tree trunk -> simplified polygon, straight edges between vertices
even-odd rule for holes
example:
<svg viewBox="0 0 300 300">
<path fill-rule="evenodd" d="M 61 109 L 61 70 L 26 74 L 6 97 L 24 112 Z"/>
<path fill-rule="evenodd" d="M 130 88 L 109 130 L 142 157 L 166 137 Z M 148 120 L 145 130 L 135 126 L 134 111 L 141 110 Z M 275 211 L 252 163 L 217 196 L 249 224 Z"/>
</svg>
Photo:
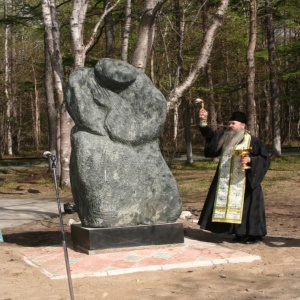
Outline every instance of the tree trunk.
<svg viewBox="0 0 300 300">
<path fill-rule="evenodd" d="M 251 134 L 256 135 L 257 130 L 256 129 L 256 110 L 255 105 L 256 107 L 255 98 L 255 58 L 256 38 L 257 34 L 256 30 L 257 22 L 257 9 L 256 0 L 250 0 L 250 21 L 249 40 L 247 52 L 247 68 L 248 66 L 247 73 L 247 115 L 248 121 L 247 128 Z"/>
<path fill-rule="evenodd" d="M 11 116 L 12 108 L 11 87 L 11 66 L 9 60 L 9 46 L 10 28 L 9 24 L 5 24 L 5 44 L 4 48 L 5 56 L 5 80 L 4 78 L 5 85 L 6 107 L 6 116 L 5 129 L 4 129 L 6 133 L 6 154 L 11 155 L 13 155 L 12 144 L 12 135 Z M 7 16 L 7 1 L 5 0 L 4 5 L 4 17 L 6 20 Z"/>
<path fill-rule="evenodd" d="M 74 66 L 75 68 L 79 67 L 83 67 L 85 63 L 86 53 L 95 45 L 98 30 L 102 22 L 106 16 L 108 14 L 119 4 L 120 0 L 116 1 L 112 6 L 109 1 L 104 8 L 104 10 L 98 21 L 95 25 L 91 35 L 85 46 L 84 43 L 84 26 L 88 4 L 88 0 L 74 0 L 72 10 L 70 21 L 73 48 L 74 62 Z"/>
<path fill-rule="evenodd" d="M 154 57 L 155 57 L 153 49 L 152 49 L 150 57 L 150 78 L 153 84 L 155 85 L 155 77 L 154 64 L 154 60 L 155 62 Z"/>
<path fill-rule="evenodd" d="M 174 118 L 173 123 L 174 121 L 174 126 L 173 139 L 175 147 L 175 151 L 174 152 L 176 151 L 177 147 L 178 130 L 179 116 L 178 109 L 178 105 L 177 103 L 174 107 Z"/>
<path fill-rule="evenodd" d="M 300 138 L 300 106 L 298 109 L 298 115 L 297 130 L 297 137 Z"/>
<path fill-rule="evenodd" d="M 45 58 L 45 82 L 46 100 L 47 104 L 48 124 L 48 150 L 56 156 L 57 154 L 57 114 L 54 95 L 52 69 L 51 63 L 51 59 L 48 51 L 49 47 L 46 45 L 47 41 L 45 37 L 45 48 L 44 52 Z"/>
<path fill-rule="evenodd" d="M 217 116 L 215 108 L 214 90 L 213 83 L 211 64 L 208 62 L 205 68 L 206 79 L 207 85 L 209 89 L 208 101 L 207 105 L 209 113 L 209 119 L 208 121 L 213 130 L 217 130 Z M 208 21 L 207 12 L 207 5 L 205 0 L 203 4 L 202 23 L 203 30 L 206 34 L 208 27 L 207 19 Z"/>
<path fill-rule="evenodd" d="M 138 39 L 133 55 L 132 61 L 132 65 L 138 69 L 144 72 L 146 68 L 147 61 L 150 55 L 155 33 L 155 21 L 157 14 L 160 10 L 162 6 L 167 0 L 145 0 L 145 6 L 141 20 L 138 35 Z"/>
<path fill-rule="evenodd" d="M 279 95 L 277 83 L 276 63 L 275 52 L 274 30 L 273 26 L 272 5 L 271 1 L 268 0 L 265 2 L 266 6 L 267 29 L 268 49 L 269 59 L 270 81 L 270 86 L 272 109 L 272 150 L 273 154 L 277 157 L 281 157 L 281 142 L 280 119 L 280 108 Z"/>
<path fill-rule="evenodd" d="M 33 112 L 32 110 L 33 120 L 33 130 L 34 138 L 35 150 L 38 151 L 39 149 L 41 136 L 40 138 L 40 119 L 39 100 L 39 96 L 37 86 L 37 82 L 35 74 L 34 66 L 34 62 L 32 61 L 33 76 L 34 88 L 34 94 L 32 98 L 32 106 Z"/>
<path fill-rule="evenodd" d="M 20 153 L 20 136 L 22 127 L 20 122 L 20 114 L 22 113 L 20 107 L 21 103 L 18 103 L 17 98 L 17 81 L 16 74 L 17 70 L 16 63 L 17 56 L 16 51 L 16 33 L 17 27 L 15 23 L 13 23 L 11 33 L 11 97 L 13 105 L 12 106 L 12 113 L 14 122 L 12 130 L 12 151 L 15 155 Z M 16 14 L 16 0 L 11 0 L 12 8 L 12 13 L 14 17 Z"/>
<path fill-rule="evenodd" d="M 265 142 L 268 143 L 272 141 L 271 133 L 270 132 L 270 128 L 272 127 L 271 122 L 271 108 L 269 92 L 270 91 L 269 84 L 269 80 L 266 80 L 263 87 L 264 95 L 264 96 L 266 100 L 266 109 L 262 116 L 261 121 L 260 123 L 262 128 L 261 129 L 260 136 L 262 136 Z"/>
<path fill-rule="evenodd" d="M 60 53 L 60 49 L 59 28 L 56 19 L 56 8 L 54 0 L 46 1 L 48 0 L 42 0 L 42 6 L 45 29 L 45 34 L 47 41 L 48 50 L 50 55 L 54 78 L 55 87 L 58 101 L 58 107 L 60 118 L 60 152 L 57 151 L 58 155 L 57 165 L 59 162 L 61 166 L 60 180 L 60 186 L 70 186 L 69 165 L 71 147 L 70 142 L 70 132 L 73 125 L 71 118 L 66 110 L 64 99 L 63 86 L 63 77 L 64 79 L 62 61 Z"/>
<path fill-rule="evenodd" d="M 208 121 L 212 129 L 216 130 L 218 126 L 217 125 L 217 115 L 215 107 L 215 101 L 214 92 L 213 81 L 212 77 L 211 64 L 209 63 L 208 62 L 205 69 L 207 85 L 209 89 L 209 94 L 208 98 L 209 100 L 207 104 L 208 109 L 209 113 L 209 119 Z"/>
<path fill-rule="evenodd" d="M 86 51 L 84 44 L 83 37 L 83 29 L 88 5 L 88 1 L 84 0 L 74 0 L 73 2 L 73 6 L 70 21 L 71 32 L 73 45 L 74 66 L 75 68 L 84 66 Z"/>
<path fill-rule="evenodd" d="M 126 62 L 128 61 L 128 51 L 129 37 L 131 25 L 131 0 L 126 0 L 125 17 L 125 22 L 123 35 L 122 50 L 122 60 Z"/>
<path fill-rule="evenodd" d="M 182 98 L 183 109 L 184 129 L 185 137 L 186 151 L 187 159 L 187 163 L 192 164 L 193 164 L 193 158 L 192 143 L 191 139 L 190 122 L 191 117 L 190 116 L 190 107 L 189 103 L 185 97 Z"/>
<path fill-rule="evenodd" d="M 105 17 L 105 28 L 106 46 L 106 57 L 113 57 L 114 55 L 114 42 L 115 44 L 114 37 L 114 27 L 112 14 L 111 10 Z M 104 1 L 105 7 L 109 8 L 111 7 L 110 2 L 110 0 L 106 0 Z"/>
<path fill-rule="evenodd" d="M 2 158 L 5 152 L 5 130 L 4 125 L 5 119 L 5 115 L 1 113 L 0 118 L 0 159 Z"/>
<path fill-rule="evenodd" d="M 74 125 L 74 123 L 67 110 L 65 102 L 63 102 L 61 106 L 60 115 L 60 157 L 61 171 L 60 184 L 63 188 L 65 186 L 69 187 L 70 185 L 70 170 L 69 166 L 70 162 L 71 148 L 70 135 L 71 129 Z"/>
</svg>

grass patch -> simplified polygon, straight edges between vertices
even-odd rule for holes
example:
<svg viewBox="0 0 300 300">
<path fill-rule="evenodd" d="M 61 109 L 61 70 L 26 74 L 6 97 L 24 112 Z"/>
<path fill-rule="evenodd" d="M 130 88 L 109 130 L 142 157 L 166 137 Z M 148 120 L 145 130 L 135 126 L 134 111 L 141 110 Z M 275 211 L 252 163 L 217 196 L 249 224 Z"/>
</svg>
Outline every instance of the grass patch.
<svg viewBox="0 0 300 300">
<path fill-rule="evenodd" d="M 172 163 L 172 167 L 171 167 L 173 174 L 184 172 L 190 172 L 192 171 L 198 173 L 196 172 L 201 172 L 211 170 L 215 170 L 218 164 L 218 162 L 214 160 L 201 160 L 197 161 L 194 161 L 193 164 L 188 164 L 187 162 L 183 161 L 175 161 Z"/>
<path fill-rule="evenodd" d="M 183 161 L 174 161 L 172 167 L 172 172 L 177 181 L 180 192 L 184 195 L 194 193 L 207 193 L 217 167 L 218 161 L 206 160 L 204 161 L 196 161 L 191 165 L 190 165 Z M 287 185 L 291 183 L 300 181 L 300 156 L 293 155 L 289 156 L 284 156 L 280 158 L 272 158 L 270 168 L 265 177 L 262 183 L 264 190 L 273 192 L 277 189 L 282 189 L 283 185 Z M 185 201 L 185 197 L 183 197 L 183 201 Z"/>
<path fill-rule="evenodd" d="M 180 192 L 183 196 L 186 193 L 202 193 L 207 191 L 214 175 L 218 162 L 213 160 L 204 160 L 202 161 L 196 161 L 191 165 L 183 161 L 174 161 L 172 165 L 172 172 L 177 182 Z"/>
<path fill-rule="evenodd" d="M 207 193 L 219 162 L 212 160 L 204 160 L 202 161 L 195 161 L 192 165 L 188 164 L 184 161 L 174 161 L 171 170 L 177 182 L 180 192 L 182 195 L 183 202 L 197 202 L 201 198 L 205 197 Z M 39 189 L 44 193 L 48 192 L 53 194 L 54 188 L 52 173 L 47 166 L 11 168 L 0 166 L 0 193 L 13 193 L 17 191 L 20 186 L 26 189 L 30 188 Z M 291 155 L 280 158 L 272 158 L 270 168 L 262 184 L 265 191 L 272 193 L 286 193 L 300 182 L 300 156 Z M 65 188 L 60 192 L 67 193 L 71 193 L 70 189 Z"/>
<path fill-rule="evenodd" d="M 0 193 L 7 194 L 13 194 L 19 192 L 17 191 L 22 191 L 34 188 L 35 189 L 41 189 L 41 191 L 45 191 L 50 190 L 51 185 L 53 185 L 53 180 L 52 173 L 50 173 L 46 167 L 41 167 L 35 168 L 37 167 L 8 168 L 0 169 Z"/>
<path fill-rule="evenodd" d="M 5 167 L 22 166 L 36 166 L 48 164 L 46 159 L 30 158 L 13 158 L 15 159 L 10 159 L 0 160 L 0 166 Z"/>
<path fill-rule="evenodd" d="M 300 156 L 296 155 L 291 155 L 289 156 L 283 156 L 279 158 L 272 158 L 271 161 L 270 170 L 282 170 L 280 171 L 287 170 L 295 170 L 298 168 L 299 171 L 300 169 Z"/>
</svg>

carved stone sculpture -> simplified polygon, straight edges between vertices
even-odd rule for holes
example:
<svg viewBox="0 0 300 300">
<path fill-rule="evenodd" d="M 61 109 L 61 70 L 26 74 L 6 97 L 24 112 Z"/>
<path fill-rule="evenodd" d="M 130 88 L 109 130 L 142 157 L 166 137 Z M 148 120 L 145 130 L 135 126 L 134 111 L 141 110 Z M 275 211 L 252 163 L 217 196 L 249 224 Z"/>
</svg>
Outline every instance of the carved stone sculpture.
<svg viewBox="0 0 300 300">
<path fill-rule="evenodd" d="M 122 61 L 106 58 L 99 61 L 94 68 L 78 68 L 71 74 L 66 92 L 66 98 L 68 110 L 75 123 L 71 133 L 71 142 L 72 148 L 70 164 L 70 175 L 72 192 L 82 225 L 86 227 L 114 227 L 133 226 L 141 224 L 156 224 L 174 222 L 180 216 L 182 205 L 176 182 L 161 154 L 158 143 L 159 136 L 163 128 L 166 116 L 166 100 L 160 91 L 156 89 L 148 77 L 129 64 Z"/>
</svg>

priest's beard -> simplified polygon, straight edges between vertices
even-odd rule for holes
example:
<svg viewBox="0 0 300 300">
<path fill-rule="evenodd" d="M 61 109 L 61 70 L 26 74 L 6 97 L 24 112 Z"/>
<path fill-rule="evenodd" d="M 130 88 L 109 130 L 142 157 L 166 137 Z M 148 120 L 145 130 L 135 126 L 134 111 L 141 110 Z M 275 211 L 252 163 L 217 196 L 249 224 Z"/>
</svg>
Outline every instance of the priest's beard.
<svg viewBox="0 0 300 300">
<path fill-rule="evenodd" d="M 239 128 L 236 130 L 231 130 L 227 129 L 224 133 L 220 139 L 218 143 L 218 149 L 222 148 L 223 152 L 225 150 L 229 150 L 231 149 L 243 139 L 245 133 L 245 129 L 243 128 Z"/>
</svg>

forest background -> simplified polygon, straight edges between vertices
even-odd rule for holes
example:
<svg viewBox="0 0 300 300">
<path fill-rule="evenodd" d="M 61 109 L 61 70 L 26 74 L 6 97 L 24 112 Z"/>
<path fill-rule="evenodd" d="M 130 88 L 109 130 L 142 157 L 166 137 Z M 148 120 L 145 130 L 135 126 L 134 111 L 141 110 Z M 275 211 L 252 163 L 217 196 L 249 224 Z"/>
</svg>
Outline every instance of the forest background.
<svg viewBox="0 0 300 300">
<path fill-rule="evenodd" d="M 0 0 L 0 52 L 0 158 L 23 156 L 40 156 L 46 149 L 58 156 L 58 173 L 62 185 L 69 185 L 70 130 L 73 123 L 65 108 L 64 91 L 71 73 L 77 67 L 93 67 L 99 59 L 106 57 L 127 61 L 149 76 L 155 85 L 166 97 L 168 110 L 166 126 L 161 138 L 161 149 L 169 160 L 178 152 L 185 152 L 189 163 L 193 163 L 193 152 L 198 151 L 203 142 L 198 130 L 198 108 L 195 98 L 204 99 L 205 106 L 209 113 L 209 123 L 215 129 L 223 128 L 233 110 L 242 110 L 248 114 L 250 132 L 261 138 L 268 146 L 273 155 L 281 156 L 281 145 L 299 145 L 300 131 L 300 7 L 297 0 L 148 0 L 144 1 L 136 0 L 101 1 L 95 0 Z"/>
</svg>

